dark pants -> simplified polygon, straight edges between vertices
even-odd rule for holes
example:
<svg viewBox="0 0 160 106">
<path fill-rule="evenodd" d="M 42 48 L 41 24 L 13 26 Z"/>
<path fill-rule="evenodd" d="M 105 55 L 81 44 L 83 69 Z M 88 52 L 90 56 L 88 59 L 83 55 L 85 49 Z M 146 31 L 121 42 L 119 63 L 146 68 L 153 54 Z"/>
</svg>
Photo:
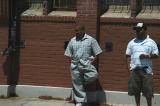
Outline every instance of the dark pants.
<svg viewBox="0 0 160 106">
<path fill-rule="evenodd" d="M 128 94 L 131 96 L 135 95 L 134 96 L 138 95 L 142 92 L 145 97 L 153 97 L 153 75 L 149 74 L 144 70 L 146 69 L 139 69 L 135 70 L 132 70 L 129 80 L 128 85 Z"/>
</svg>

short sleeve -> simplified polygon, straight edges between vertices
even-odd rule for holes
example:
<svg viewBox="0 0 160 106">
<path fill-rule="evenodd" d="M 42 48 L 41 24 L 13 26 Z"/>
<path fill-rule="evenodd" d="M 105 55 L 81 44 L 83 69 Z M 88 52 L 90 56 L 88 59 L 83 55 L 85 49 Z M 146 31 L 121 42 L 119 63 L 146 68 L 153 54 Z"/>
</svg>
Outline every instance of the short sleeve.
<svg viewBox="0 0 160 106">
<path fill-rule="evenodd" d="M 131 55 L 131 43 L 129 42 L 126 49 L 126 55 Z"/>
<path fill-rule="evenodd" d="M 150 53 L 157 55 L 159 55 L 159 52 L 157 44 L 153 41 L 151 42 L 152 48 L 152 52 Z"/>
<path fill-rule="evenodd" d="M 101 53 L 102 51 L 102 50 L 99 45 L 97 41 L 94 39 L 92 41 L 92 49 L 95 56 Z"/>
<path fill-rule="evenodd" d="M 69 42 L 64 54 L 65 56 L 72 57 L 72 45 L 71 41 Z"/>
</svg>

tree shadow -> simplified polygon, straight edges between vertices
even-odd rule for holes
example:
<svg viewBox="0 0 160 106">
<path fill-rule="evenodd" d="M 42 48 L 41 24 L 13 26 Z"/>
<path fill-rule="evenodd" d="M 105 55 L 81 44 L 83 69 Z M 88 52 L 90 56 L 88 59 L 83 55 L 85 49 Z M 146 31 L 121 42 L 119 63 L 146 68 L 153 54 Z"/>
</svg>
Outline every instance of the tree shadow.
<svg viewBox="0 0 160 106">
<path fill-rule="evenodd" d="M 7 97 L 13 97 L 17 96 L 16 91 L 16 85 L 18 84 L 19 78 L 19 56 L 16 56 L 19 54 L 17 54 L 13 56 L 7 56 L 6 59 L 5 63 L 3 65 L 3 70 L 5 77 L 6 75 L 7 80 L 6 84 L 8 85 L 7 92 Z"/>
</svg>

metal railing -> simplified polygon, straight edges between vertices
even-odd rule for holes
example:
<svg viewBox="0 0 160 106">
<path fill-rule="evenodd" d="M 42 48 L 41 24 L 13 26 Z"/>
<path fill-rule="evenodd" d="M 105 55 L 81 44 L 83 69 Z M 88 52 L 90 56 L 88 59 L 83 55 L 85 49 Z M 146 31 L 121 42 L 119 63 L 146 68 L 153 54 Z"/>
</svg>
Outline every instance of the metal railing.
<svg viewBox="0 0 160 106">
<path fill-rule="evenodd" d="M 117 12 L 115 11 L 121 12 L 126 11 L 130 11 L 130 4 L 131 0 L 106 0 L 106 5 L 108 6 L 108 10 L 109 9 L 113 12 Z"/>
<path fill-rule="evenodd" d="M 108 4 L 121 5 L 129 5 L 130 4 L 130 0 L 106 0 L 107 5 Z"/>
<path fill-rule="evenodd" d="M 76 0 L 46 0 L 48 1 L 48 5 L 49 9 L 53 10 L 57 9 L 55 10 L 76 10 Z M 36 9 L 43 8 L 43 4 L 44 0 L 28 0 L 29 8 L 32 9 Z"/>
<path fill-rule="evenodd" d="M 152 11 L 160 12 L 160 0 L 143 0 L 143 5 L 142 3 L 143 7 L 142 5 L 143 9 L 144 13 L 145 11 L 154 12 Z"/>
<path fill-rule="evenodd" d="M 29 3 L 29 8 L 32 9 L 38 9 L 43 8 L 43 0 L 30 0 L 28 1 Z"/>
<path fill-rule="evenodd" d="M 78 0 L 53 0 L 53 9 L 67 10 L 76 10 L 76 1 Z"/>
</svg>

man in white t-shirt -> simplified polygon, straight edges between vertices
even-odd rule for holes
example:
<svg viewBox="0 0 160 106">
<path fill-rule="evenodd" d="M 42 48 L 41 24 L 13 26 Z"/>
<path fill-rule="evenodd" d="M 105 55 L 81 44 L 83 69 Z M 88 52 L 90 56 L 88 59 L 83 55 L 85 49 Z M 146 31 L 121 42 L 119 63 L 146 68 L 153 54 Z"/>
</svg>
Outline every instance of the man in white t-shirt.
<svg viewBox="0 0 160 106">
<path fill-rule="evenodd" d="M 153 78 L 152 63 L 152 59 L 157 58 L 159 55 L 159 53 L 157 45 L 154 40 L 151 39 L 147 33 L 147 26 L 143 23 L 137 23 L 137 25 L 132 28 L 136 31 L 136 38 L 133 39 L 128 43 L 126 51 L 127 62 L 129 69 L 131 72 L 128 84 L 128 94 L 131 96 L 135 96 L 136 105 L 139 106 L 140 106 L 140 93 L 142 92 L 143 94 L 146 98 L 148 106 L 152 106 L 153 88 Z M 129 63 L 130 60 L 130 65 Z"/>
</svg>

